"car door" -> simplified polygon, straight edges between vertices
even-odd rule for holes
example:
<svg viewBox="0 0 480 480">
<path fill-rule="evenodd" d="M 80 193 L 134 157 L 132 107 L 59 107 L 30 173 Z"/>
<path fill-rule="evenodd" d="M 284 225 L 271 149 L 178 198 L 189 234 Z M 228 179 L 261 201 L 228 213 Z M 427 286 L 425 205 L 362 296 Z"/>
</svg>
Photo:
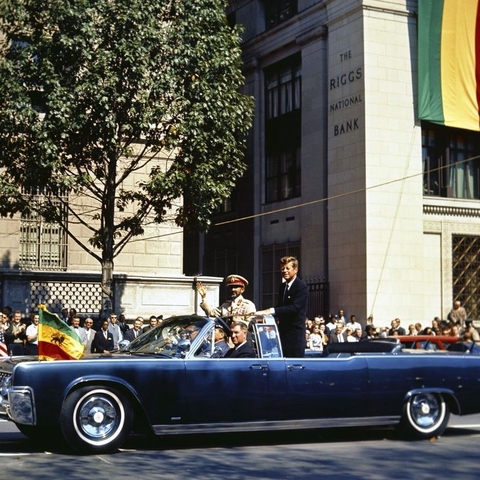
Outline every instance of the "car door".
<svg viewBox="0 0 480 480">
<path fill-rule="evenodd" d="M 287 420 L 292 419 L 319 418 L 354 417 L 368 415 L 368 368 L 365 358 L 360 355 L 341 358 L 292 358 L 284 359 L 285 383 L 284 391 L 280 390 L 281 382 L 274 383 L 272 372 L 271 413 L 275 419 Z"/>
<path fill-rule="evenodd" d="M 267 410 L 268 378 L 269 374 L 267 361 L 263 359 L 249 358 L 193 358 L 185 361 L 186 369 L 186 399 L 187 403 L 185 423 L 240 422 L 266 420 Z"/>
</svg>

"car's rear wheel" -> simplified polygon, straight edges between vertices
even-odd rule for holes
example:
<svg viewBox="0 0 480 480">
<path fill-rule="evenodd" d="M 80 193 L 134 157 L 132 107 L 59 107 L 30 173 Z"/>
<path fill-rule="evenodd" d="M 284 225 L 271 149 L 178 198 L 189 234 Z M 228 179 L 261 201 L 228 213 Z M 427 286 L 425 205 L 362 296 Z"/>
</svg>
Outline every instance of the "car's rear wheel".
<svg viewBox="0 0 480 480">
<path fill-rule="evenodd" d="M 405 406 L 403 417 L 403 424 L 407 432 L 418 438 L 430 438 L 440 436 L 446 428 L 448 423 L 450 413 L 449 408 L 442 395 L 437 393 L 421 393 L 410 396 Z"/>
<path fill-rule="evenodd" d="M 71 393 L 64 402 L 60 418 L 60 424 L 63 435 L 72 448 L 78 451 L 86 453 L 104 453 L 116 450 L 125 440 L 131 430 L 133 419 L 133 414 L 129 400 L 123 393 L 113 388 L 97 387 L 92 386 L 82 388 Z"/>
</svg>

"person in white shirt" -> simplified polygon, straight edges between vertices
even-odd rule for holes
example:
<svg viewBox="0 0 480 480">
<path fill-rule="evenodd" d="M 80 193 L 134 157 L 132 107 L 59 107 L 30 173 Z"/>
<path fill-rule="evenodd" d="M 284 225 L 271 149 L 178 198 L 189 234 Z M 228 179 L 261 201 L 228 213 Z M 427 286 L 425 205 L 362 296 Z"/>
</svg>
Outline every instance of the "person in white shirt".
<svg viewBox="0 0 480 480">
<path fill-rule="evenodd" d="M 345 330 L 346 340 L 348 342 L 357 342 L 358 340 L 359 339 L 354 336 L 354 331 L 349 327 L 348 326 Z"/>
<path fill-rule="evenodd" d="M 323 351 L 323 335 L 320 330 L 320 326 L 316 325 L 313 328 L 313 332 L 310 334 L 309 339 L 309 348 L 310 350 L 319 351 Z"/>
<path fill-rule="evenodd" d="M 32 314 L 31 319 L 31 323 L 26 329 L 26 355 L 38 355 L 38 332 L 39 314 Z"/>
<path fill-rule="evenodd" d="M 350 317 L 350 321 L 347 323 L 346 324 L 346 328 L 351 328 L 352 330 L 352 332 L 354 332 L 358 329 L 362 329 L 362 327 L 360 323 L 356 320 L 356 316 L 355 315 L 351 315 Z"/>
<path fill-rule="evenodd" d="M 337 320 L 335 316 L 331 315 L 330 314 L 329 321 L 326 325 L 326 333 L 328 337 L 330 334 L 336 330 L 336 324 Z"/>
</svg>

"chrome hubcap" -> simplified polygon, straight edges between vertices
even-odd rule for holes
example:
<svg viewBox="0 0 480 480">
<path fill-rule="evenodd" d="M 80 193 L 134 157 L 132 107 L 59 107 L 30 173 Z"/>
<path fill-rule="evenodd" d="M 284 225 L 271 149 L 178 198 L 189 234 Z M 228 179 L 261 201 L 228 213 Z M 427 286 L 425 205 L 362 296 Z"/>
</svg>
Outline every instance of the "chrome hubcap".
<svg viewBox="0 0 480 480">
<path fill-rule="evenodd" d="M 423 394 L 415 396 L 411 403 L 411 414 L 416 424 L 423 428 L 428 428 L 436 423 L 441 414 L 441 407 L 435 395 L 431 394 Z"/>
<path fill-rule="evenodd" d="M 119 421 L 119 416 L 115 406 L 110 399 L 102 396 L 91 396 L 86 399 L 79 408 L 78 415 L 78 421 L 80 429 L 89 437 L 99 439 L 107 437 L 118 427 Z"/>
</svg>

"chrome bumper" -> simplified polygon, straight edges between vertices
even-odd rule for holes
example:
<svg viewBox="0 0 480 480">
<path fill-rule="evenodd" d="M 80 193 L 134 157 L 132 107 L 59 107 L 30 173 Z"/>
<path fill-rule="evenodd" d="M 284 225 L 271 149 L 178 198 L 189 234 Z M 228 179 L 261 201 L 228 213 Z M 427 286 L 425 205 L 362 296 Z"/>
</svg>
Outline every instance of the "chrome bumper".
<svg viewBox="0 0 480 480">
<path fill-rule="evenodd" d="M 11 420 L 16 423 L 26 425 L 36 425 L 36 419 L 34 403 L 34 395 L 33 390 L 29 387 L 13 387 L 8 390 L 8 400 L 7 413 Z"/>
<path fill-rule="evenodd" d="M 0 395 L 0 418 L 12 421 L 19 424 L 28 425 L 35 425 L 36 421 L 33 390 L 29 387 L 12 387 L 7 390 L 6 395 Z"/>
<path fill-rule="evenodd" d="M 11 374 L 3 373 L 3 371 L 0 375 L 0 419 L 10 419 L 8 412 L 9 408 L 8 395 L 8 391 L 11 386 Z"/>
</svg>

